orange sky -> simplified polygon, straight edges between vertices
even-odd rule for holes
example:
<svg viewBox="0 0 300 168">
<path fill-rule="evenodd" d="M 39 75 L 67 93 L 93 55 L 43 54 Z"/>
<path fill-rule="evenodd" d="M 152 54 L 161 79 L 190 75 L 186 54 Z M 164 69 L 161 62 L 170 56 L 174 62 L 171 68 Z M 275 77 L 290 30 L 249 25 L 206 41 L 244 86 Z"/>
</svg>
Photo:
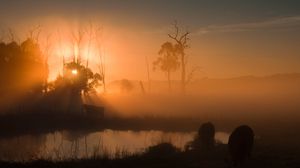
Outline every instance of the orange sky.
<svg viewBox="0 0 300 168">
<path fill-rule="evenodd" d="M 187 5 L 182 3 L 180 7 L 186 7 L 183 11 L 175 14 L 176 4 L 166 11 L 162 10 L 164 3 L 160 6 L 154 3 L 148 4 L 156 7 L 162 13 L 156 13 L 135 1 L 132 6 L 102 1 L 106 7 L 101 10 L 93 6 L 99 2 L 93 1 L 86 3 L 80 3 L 76 1 L 68 6 L 49 2 L 47 9 L 43 3 L 35 4 L 35 8 L 28 12 L 33 6 L 26 8 L 17 3 L 8 3 L 2 7 L 5 15 L 0 16 L 1 30 L 6 31 L 9 27 L 14 30 L 21 40 L 31 28 L 38 24 L 42 25 L 41 43 L 46 35 L 51 35 L 52 46 L 51 55 L 49 59 L 50 79 L 54 79 L 61 70 L 62 60 L 61 52 L 64 51 L 66 55 L 71 55 L 72 49 L 70 42 L 71 31 L 88 27 L 89 21 L 96 25 L 101 25 L 104 29 L 103 42 L 106 58 L 108 81 L 125 78 L 139 80 L 147 80 L 146 57 L 150 60 L 151 78 L 155 80 L 161 80 L 166 77 L 161 71 L 152 72 L 152 63 L 156 58 L 161 44 L 168 40 L 167 33 L 171 31 L 171 24 L 173 20 L 177 19 L 184 29 L 191 31 L 190 49 L 188 49 L 188 67 L 201 66 L 203 71 L 197 73 L 196 78 L 211 77 L 231 77 L 245 75 L 265 75 L 277 73 L 284 73 L 299 72 L 300 60 L 300 35 L 300 15 L 297 9 L 288 6 L 263 3 L 260 9 L 255 8 L 255 13 L 251 13 L 253 9 L 245 8 L 241 5 L 226 4 L 232 11 L 225 14 L 223 9 L 208 3 L 201 4 L 210 8 L 201 11 L 193 7 L 199 5 L 196 0 Z M 94 49 L 91 49 L 91 66 L 95 71 L 98 61 Z M 263 11 L 268 11 L 274 8 L 273 14 L 267 14 Z M 173 79 L 179 78 L 179 74 L 174 74 Z M 237 10 L 241 13 L 236 15 Z M 37 2 L 30 1 L 29 4 Z M 61 46 L 58 40 L 61 39 Z"/>
</svg>

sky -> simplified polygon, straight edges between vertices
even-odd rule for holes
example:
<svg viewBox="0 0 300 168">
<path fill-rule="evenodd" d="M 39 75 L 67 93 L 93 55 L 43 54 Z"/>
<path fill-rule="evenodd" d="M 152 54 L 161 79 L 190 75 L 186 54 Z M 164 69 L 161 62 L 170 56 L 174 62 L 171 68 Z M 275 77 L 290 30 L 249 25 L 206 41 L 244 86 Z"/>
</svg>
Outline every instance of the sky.
<svg viewBox="0 0 300 168">
<path fill-rule="evenodd" d="M 162 80 L 166 77 L 164 73 L 159 71 L 152 71 L 152 62 L 157 58 L 160 45 L 166 41 L 170 41 L 167 34 L 172 32 L 172 23 L 176 20 L 183 31 L 191 32 L 188 52 L 188 69 L 198 66 L 202 69 L 197 73 L 196 78 L 208 77 L 213 78 L 224 78 L 248 75 L 262 76 L 271 74 L 300 72 L 300 0 L 294 0 L 175 0 L 53 0 L 49 1 L 27 0 L 0 0 L 0 30 L 4 38 L 8 28 L 12 29 L 21 40 L 27 35 L 29 30 L 37 25 L 41 25 L 43 36 L 49 35 L 56 40 L 59 33 L 62 38 L 59 43 L 65 43 L 64 48 L 68 50 L 69 45 L 67 45 L 70 33 L 74 29 L 84 27 L 92 23 L 103 28 L 103 46 L 105 53 L 107 74 L 108 80 L 115 80 L 124 78 L 136 80 L 147 80 L 146 58 L 150 65 L 152 80 Z M 61 56 L 57 48 L 53 47 L 52 55 L 49 60 L 50 74 L 52 80 L 61 71 Z M 91 67 L 97 70 L 97 57 L 91 60 Z M 173 79 L 180 79 L 178 72 L 173 74 Z"/>
</svg>

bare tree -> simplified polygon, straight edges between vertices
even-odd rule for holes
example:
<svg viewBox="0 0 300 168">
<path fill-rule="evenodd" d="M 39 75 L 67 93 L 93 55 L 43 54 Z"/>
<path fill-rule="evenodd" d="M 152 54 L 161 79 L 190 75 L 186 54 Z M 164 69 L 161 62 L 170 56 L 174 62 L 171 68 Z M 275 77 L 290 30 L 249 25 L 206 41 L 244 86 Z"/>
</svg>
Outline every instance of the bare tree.
<svg viewBox="0 0 300 168">
<path fill-rule="evenodd" d="M 145 95 L 146 93 L 143 82 L 141 80 L 139 83 L 141 88 L 142 94 Z"/>
<path fill-rule="evenodd" d="M 191 71 L 188 73 L 186 81 L 186 84 L 188 84 L 193 80 L 194 80 L 195 73 L 201 71 L 201 67 L 197 66 L 196 66 L 194 67 L 193 67 Z"/>
<path fill-rule="evenodd" d="M 37 43 L 39 42 L 39 38 L 41 33 L 42 28 L 41 30 L 41 25 L 38 25 L 32 28 L 28 31 L 28 38 L 32 39 L 33 40 Z"/>
<path fill-rule="evenodd" d="M 60 30 L 58 28 L 57 32 L 58 36 L 58 42 L 59 46 L 60 54 L 62 57 L 62 74 L 64 77 L 64 73 L 65 59 L 65 51 L 63 45 L 62 47 L 62 42 Z"/>
<path fill-rule="evenodd" d="M 106 93 L 106 69 L 105 62 L 106 64 L 105 56 L 105 52 L 103 44 L 103 28 L 99 27 L 95 30 L 96 47 L 98 50 L 98 56 L 99 60 L 98 67 L 99 73 L 102 78 L 103 92 Z"/>
<path fill-rule="evenodd" d="M 46 37 L 44 46 L 43 46 L 42 50 L 44 58 L 44 65 L 47 70 L 46 72 L 48 76 L 49 71 L 48 64 L 48 60 L 51 53 L 50 53 L 52 45 L 51 42 L 51 34 L 48 34 Z M 48 88 L 47 84 L 48 86 L 47 81 L 47 77 L 44 82 L 44 85 L 45 89 L 44 87 L 45 94 L 47 91 L 47 86 Z"/>
<path fill-rule="evenodd" d="M 94 28 L 93 29 L 93 24 L 90 22 L 89 28 L 86 30 L 86 33 L 88 37 L 88 44 L 87 53 L 88 51 L 86 58 L 87 56 L 86 61 L 86 65 L 87 69 L 89 65 L 89 60 L 91 47 L 93 39 L 95 35 Z"/>
<path fill-rule="evenodd" d="M 8 30 L 8 41 L 12 42 L 16 42 L 20 43 L 20 40 L 17 36 L 14 30 L 10 28 Z"/>
<path fill-rule="evenodd" d="M 71 35 L 72 38 L 71 39 L 74 51 L 73 49 L 73 62 L 79 63 L 80 65 L 81 61 L 81 49 L 84 36 L 85 32 L 81 29 L 80 28 L 76 31 L 73 31 Z"/>
<path fill-rule="evenodd" d="M 151 88 L 151 84 L 150 73 L 149 62 L 147 56 L 145 57 L 147 72 L 148 86 L 148 92 L 150 92 Z"/>
<path fill-rule="evenodd" d="M 171 38 L 176 43 L 177 51 L 178 52 L 180 56 L 181 74 L 181 90 L 184 94 L 185 93 L 187 81 L 186 83 L 186 66 L 187 62 L 186 57 L 186 49 L 189 48 L 189 44 L 188 44 L 190 32 L 187 31 L 182 33 L 181 34 L 180 29 L 177 22 L 175 21 L 173 24 L 175 32 L 171 34 L 168 34 L 169 38 Z"/>
</svg>

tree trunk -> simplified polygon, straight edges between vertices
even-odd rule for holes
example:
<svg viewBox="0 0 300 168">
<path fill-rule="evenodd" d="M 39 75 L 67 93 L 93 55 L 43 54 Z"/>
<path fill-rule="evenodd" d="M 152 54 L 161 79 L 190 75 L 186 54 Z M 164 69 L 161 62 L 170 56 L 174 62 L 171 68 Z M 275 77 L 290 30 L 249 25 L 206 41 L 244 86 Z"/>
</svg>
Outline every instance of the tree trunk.
<svg viewBox="0 0 300 168">
<path fill-rule="evenodd" d="M 186 91 L 185 85 L 186 87 L 186 71 L 185 67 L 186 69 L 185 64 L 185 55 L 183 52 L 181 55 L 181 70 L 182 68 L 181 75 L 181 91 L 184 95 Z"/>
<path fill-rule="evenodd" d="M 149 64 L 147 56 L 145 57 L 146 61 L 147 70 L 148 84 L 148 91 L 150 94 L 151 86 L 150 75 Z"/>
<path fill-rule="evenodd" d="M 140 85 L 143 96 L 144 94 L 145 96 L 146 92 L 142 81 L 140 81 Z"/>
<path fill-rule="evenodd" d="M 167 73 L 168 82 L 169 92 L 171 92 L 171 72 L 169 70 Z"/>
<path fill-rule="evenodd" d="M 106 93 L 106 85 L 105 78 L 103 78 L 103 92 Z"/>
</svg>

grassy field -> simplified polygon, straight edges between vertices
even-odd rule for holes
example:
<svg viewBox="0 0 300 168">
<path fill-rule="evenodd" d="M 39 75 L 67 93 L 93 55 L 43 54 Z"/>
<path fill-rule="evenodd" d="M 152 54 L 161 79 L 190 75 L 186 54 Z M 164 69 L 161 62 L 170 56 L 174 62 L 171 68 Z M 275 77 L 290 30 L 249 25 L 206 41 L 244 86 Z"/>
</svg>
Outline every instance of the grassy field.
<svg viewBox="0 0 300 168">
<path fill-rule="evenodd" d="M 214 150 L 207 152 L 195 150 L 185 151 L 181 151 L 170 144 L 166 143 L 163 143 L 147 148 L 144 153 L 138 154 L 132 154 L 124 152 L 117 154 L 114 158 L 110 158 L 106 155 L 96 155 L 83 159 L 72 159 L 55 161 L 44 159 L 40 159 L 24 162 L 0 162 L 0 167 L 34 167 L 38 168 L 41 167 L 45 168 L 56 167 L 76 167 L 80 168 L 87 167 L 190 167 L 219 168 L 230 167 L 230 157 L 228 156 L 227 145 L 217 144 Z M 274 146 L 267 145 L 257 141 L 252 156 L 247 161 L 243 167 L 260 167 L 285 168 L 298 167 L 300 163 L 299 156 L 299 152 L 296 153 L 290 150 Z"/>
</svg>

